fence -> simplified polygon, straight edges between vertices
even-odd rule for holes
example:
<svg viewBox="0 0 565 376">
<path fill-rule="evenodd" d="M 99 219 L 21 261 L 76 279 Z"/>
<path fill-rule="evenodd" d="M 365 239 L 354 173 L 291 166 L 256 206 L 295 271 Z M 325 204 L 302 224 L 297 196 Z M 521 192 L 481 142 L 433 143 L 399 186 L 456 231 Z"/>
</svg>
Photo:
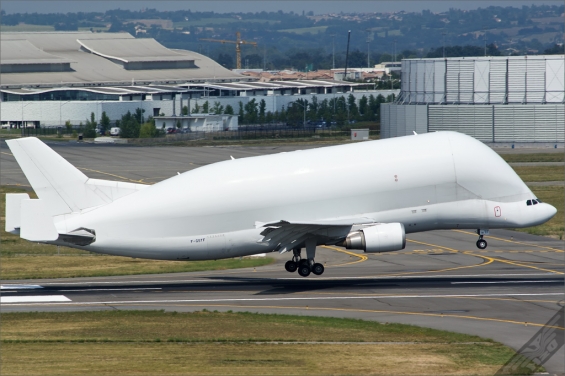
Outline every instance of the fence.
<svg viewBox="0 0 565 376">
<path fill-rule="evenodd" d="M 290 128 L 286 127 L 282 128 L 264 127 L 245 127 L 234 131 L 202 132 L 192 132 L 176 134 L 169 134 L 154 138 L 149 138 L 129 139 L 128 143 L 134 144 L 172 143 L 177 142 L 199 140 L 216 141 L 259 140 L 278 140 L 309 139 L 313 138 L 322 139 L 350 139 L 350 131 L 324 129 L 315 127 L 307 128 Z M 374 138 L 378 137 L 379 131 L 370 131 L 370 136 Z"/>
<path fill-rule="evenodd" d="M 169 143 L 186 141 L 203 140 L 211 141 L 232 140 L 258 140 L 275 139 L 286 140 L 311 138 L 334 139 L 346 139 L 350 138 L 350 130 L 337 130 L 316 127 L 296 128 L 265 126 L 259 127 L 245 126 L 235 131 L 201 132 L 192 132 L 161 135 L 154 138 L 145 138 L 129 139 L 127 143 L 136 144 Z M 24 137 L 35 136 L 43 136 L 72 133 L 74 129 L 69 132 L 66 128 L 26 128 L 21 129 L 3 130 L 0 134 L 20 135 Z M 370 131 L 370 137 L 375 138 L 379 136 L 379 131 Z"/>
</svg>

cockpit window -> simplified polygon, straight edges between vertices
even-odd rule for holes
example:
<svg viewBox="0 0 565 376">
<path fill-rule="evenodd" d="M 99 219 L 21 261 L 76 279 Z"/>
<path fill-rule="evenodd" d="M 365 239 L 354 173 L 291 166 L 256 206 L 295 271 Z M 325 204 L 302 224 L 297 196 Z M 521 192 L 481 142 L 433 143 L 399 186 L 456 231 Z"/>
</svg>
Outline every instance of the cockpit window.
<svg viewBox="0 0 565 376">
<path fill-rule="evenodd" d="M 531 200 L 527 200 L 527 206 L 531 206 L 532 205 Z"/>
<path fill-rule="evenodd" d="M 539 203 L 543 203 L 542 202 L 540 199 L 537 199 L 538 204 Z"/>
<path fill-rule="evenodd" d="M 537 205 L 538 203 L 535 199 L 533 201 L 532 199 L 533 205 Z"/>
</svg>

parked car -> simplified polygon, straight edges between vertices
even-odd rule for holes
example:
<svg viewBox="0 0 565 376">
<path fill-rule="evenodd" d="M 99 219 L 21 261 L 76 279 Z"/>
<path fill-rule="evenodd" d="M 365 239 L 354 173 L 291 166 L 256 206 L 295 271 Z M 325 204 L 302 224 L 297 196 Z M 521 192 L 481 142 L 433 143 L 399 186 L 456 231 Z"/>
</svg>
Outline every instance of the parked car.
<svg viewBox="0 0 565 376">
<path fill-rule="evenodd" d="M 177 129 L 175 128 L 167 128 L 166 133 L 169 134 L 173 134 L 177 133 Z"/>
<path fill-rule="evenodd" d="M 118 127 L 112 127 L 110 130 L 110 135 L 113 136 L 119 136 L 121 132 L 121 129 Z"/>
</svg>

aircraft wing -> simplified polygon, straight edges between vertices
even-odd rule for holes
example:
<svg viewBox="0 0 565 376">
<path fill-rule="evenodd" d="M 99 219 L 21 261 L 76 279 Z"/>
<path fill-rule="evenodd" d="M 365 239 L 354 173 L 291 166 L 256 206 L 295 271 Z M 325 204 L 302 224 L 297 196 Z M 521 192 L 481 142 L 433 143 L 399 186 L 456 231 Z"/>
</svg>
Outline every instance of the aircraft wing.
<svg viewBox="0 0 565 376">
<path fill-rule="evenodd" d="M 259 243 L 272 244 L 276 245 L 275 249 L 281 253 L 289 251 L 303 243 L 306 239 L 311 237 L 324 238 L 326 244 L 335 244 L 347 236 L 353 226 L 359 225 L 361 226 L 375 224 L 374 220 L 370 218 L 345 218 L 347 219 L 324 220 L 308 222 L 291 221 L 282 220 L 273 222 L 263 223 L 257 222 L 256 227 L 265 228 L 260 234 L 264 237 L 258 241 Z"/>
</svg>

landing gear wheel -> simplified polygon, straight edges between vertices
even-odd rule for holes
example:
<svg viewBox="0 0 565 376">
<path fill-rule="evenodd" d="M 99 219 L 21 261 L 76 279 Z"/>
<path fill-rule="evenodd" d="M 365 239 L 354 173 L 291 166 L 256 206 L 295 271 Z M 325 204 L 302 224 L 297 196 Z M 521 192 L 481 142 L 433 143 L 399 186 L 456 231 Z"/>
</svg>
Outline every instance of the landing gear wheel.
<svg viewBox="0 0 565 376">
<path fill-rule="evenodd" d="M 309 276 L 311 272 L 310 268 L 307 264 L 303 264 L 298 267 L 298 274 L 304 277 L 308 277 Z"/>
<path fill-rule="evenodd" d="M 298 267 L 298 265 L 296 262 L 292 261 L 287 261 L 285 264 L 285 268 L 288 272 L 292 273 L 296 271 Z"/>
<path fill-rule="evenodd" d="M 487 248 L 487 244 L 486 240 L 482 239 L 479 239 L 476 244 L 479 249 L 485 249 Z"/>
<path fill-rule="evenodd" d="M 315 263 L 312 268 L 312 272 L 316 275 L 321 275 L 323 274 L 325 269 L 323 265 L 319 263 Z"/>
</svg>

